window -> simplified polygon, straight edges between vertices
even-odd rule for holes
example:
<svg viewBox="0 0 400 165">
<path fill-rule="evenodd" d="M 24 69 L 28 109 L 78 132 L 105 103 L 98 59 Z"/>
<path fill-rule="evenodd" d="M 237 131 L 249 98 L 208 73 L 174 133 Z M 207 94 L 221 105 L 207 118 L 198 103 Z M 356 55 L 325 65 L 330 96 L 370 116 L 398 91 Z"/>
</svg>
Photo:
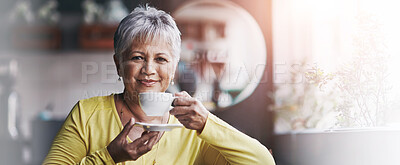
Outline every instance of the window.
<svg viewBox="0 0 400 165">
<path fill-rule="evenodd" d="M 286 109 L 285 113 L 277 113 L 281 120 L 286 120 L 286 125 L 279 122 L 277 124 L 278 130 L 291 129 L 349 127 L 379 126 L 388 125 L 399 123 L 400 109 L 400 54 L 400 46 L 398 46 L 400 35 L 400 23 L 398 19 L 400 12 L 396 7 L 395 1 L 387 0 L 379 1 L 367 0 L 273 0 L 273 8 L 274 82 L 277 89 L 275 95 L 277 110 Z M 320 95 L 321 89 L 317 84 L 318 91 L 310 91 L 309 86 L 310 82 L 306 73 L 316 73 L 321 70 L 319 80 L 327 81 L 333 86 L 327 87 L 334 91 L 335 95 L 330 94 Z M 323 98 L 327 95 L 335 96 L 334 101 L 328 102 L 329 98 Z M 347 117 L 347 124 L 340 121 Z M 355 76 L 358 70 L 363 76 Z M 357 121 L 357 118 L 364 118 L 366 121 Z M 345 90 L 342 85 L 347 85 Z M 292 93 L 296 91 L 298 95 Z"/>
</svg>

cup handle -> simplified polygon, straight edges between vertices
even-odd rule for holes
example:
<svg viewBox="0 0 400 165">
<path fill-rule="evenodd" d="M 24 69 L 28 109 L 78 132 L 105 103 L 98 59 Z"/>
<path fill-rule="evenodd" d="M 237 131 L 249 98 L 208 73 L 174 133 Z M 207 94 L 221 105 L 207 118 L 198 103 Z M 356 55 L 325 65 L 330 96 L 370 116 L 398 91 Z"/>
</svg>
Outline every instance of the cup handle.
<svg viewBox="0 0 400 165">
<path fill-rule="evenodd" d="M 171 104 L 172 108 L 173 107 L 173 103 L 176 98 L 179 98 L 175 96 L 171 97 L 173 98 Z"/>
<path fill-rule="evenodd" d="M 175 96 L 171 97 L 173 98 L 169 111 L 173 109 L 174 108 L 173 103 L 176 98 L 179 98 Z"/>
</svg>

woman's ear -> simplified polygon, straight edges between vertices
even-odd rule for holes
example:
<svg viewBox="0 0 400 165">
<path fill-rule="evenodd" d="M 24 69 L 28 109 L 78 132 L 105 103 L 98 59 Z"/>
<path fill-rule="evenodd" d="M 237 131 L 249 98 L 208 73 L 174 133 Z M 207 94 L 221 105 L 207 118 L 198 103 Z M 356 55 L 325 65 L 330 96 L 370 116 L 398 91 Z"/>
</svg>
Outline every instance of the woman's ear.
<svg viewBox="0 0 400 165">
<path fill-rule="evenodd" d="M 122 76 L 120 74 L 120 65 L 119 60 L 116 55 L 115 53 L 113 56 L 114 61 L 117 71 L 118 76 Z"/>
</svg>

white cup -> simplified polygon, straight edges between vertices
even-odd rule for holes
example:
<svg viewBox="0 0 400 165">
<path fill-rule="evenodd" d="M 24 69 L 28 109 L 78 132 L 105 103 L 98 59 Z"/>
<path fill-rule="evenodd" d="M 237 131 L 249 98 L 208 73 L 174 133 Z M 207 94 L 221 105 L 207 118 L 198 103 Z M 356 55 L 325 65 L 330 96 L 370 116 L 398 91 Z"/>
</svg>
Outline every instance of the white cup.
<svg viewBox="0 0 400 165">
<path fill-rule="evenodd" d="M 142 109 L 148 117 L 149 116 L 162 116 L 168 111 L 172 109 L 172 104 L 175 98 L 171 93 L 157 92 L 146 92 L 144 93 L 139 93 L 139 102 Z"/>
</svg>

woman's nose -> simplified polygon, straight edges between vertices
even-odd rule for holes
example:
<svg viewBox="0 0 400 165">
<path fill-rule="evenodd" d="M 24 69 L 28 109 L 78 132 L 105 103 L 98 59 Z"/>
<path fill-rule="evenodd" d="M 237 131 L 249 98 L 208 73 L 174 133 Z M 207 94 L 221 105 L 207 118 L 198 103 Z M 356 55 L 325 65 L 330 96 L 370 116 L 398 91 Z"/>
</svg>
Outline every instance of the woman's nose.
<svg viewBox="0 0 400 165">
<path fill-rule="evenodd" d="M 151 62 L 145 62 L 145 64 L 142 68 L 141 71 L 143 74 L 150 75 L 154 75 L 156 72 L 154 64 Z"/>
</svg>

